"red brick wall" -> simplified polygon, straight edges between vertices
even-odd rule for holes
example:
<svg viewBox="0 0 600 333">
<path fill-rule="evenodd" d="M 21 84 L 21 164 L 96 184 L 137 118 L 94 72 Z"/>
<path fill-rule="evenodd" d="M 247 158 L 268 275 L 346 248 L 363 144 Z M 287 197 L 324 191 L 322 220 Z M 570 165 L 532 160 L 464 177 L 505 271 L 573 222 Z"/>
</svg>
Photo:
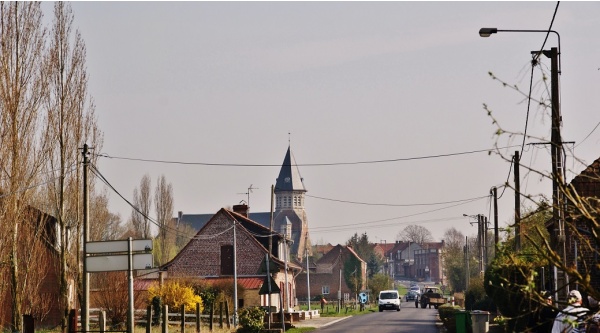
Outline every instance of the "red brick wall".
<svg viewBox="0 0 600 333">
<path fill-rule="evenodd" d="M 233 245 L 233 221 L 223 214 L 218 213 L 212 221 L 208 224 L 202 230 L 173 260 L 167 269 L 169 277 L 191 277 L 220 276 L 221 250 L 221 245 Z M 264 258 L 265 254 L 263 249 L 250 234 L 242 227 L 238 225 L 236 231 L 237 274 L 241 276 L 246 275 L 256 275 Z"/>
</svg>

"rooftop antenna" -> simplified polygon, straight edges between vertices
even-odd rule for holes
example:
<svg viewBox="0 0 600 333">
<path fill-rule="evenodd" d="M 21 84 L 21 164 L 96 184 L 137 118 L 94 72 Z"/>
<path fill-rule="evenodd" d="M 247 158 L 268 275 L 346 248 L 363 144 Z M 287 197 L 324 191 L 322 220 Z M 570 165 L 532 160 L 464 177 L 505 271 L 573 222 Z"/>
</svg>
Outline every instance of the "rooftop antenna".
<svg viewBox="0 0 600 333">
<path fill-rule="evenodd" d="M 237 194 L 242 194 L 247 195 L 247 204 L 249 208 L 250 206 L 250 194 L 254 192 L 251 190 L 260 189 L 258 188 L 254 188 L 252 183 L 247 189 L 247 192 L 243 193 L 239 193 Z"/>
</svg>

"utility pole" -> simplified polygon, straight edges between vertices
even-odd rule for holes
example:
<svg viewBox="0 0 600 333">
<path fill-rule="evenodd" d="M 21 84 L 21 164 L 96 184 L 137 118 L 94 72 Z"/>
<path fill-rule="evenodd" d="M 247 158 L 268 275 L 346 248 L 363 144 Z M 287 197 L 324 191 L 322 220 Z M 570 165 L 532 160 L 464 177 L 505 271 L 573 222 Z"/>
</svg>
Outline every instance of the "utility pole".
<svg viewBox="0 0 600 333">
<path fill-rule="evenodd" d="M 465 237 L 464 255 L 465 259 L 465 282 L 466 282 L 465 286 L 465 290 L 467 290 L 469 285 L 470 274 L 469 259 L 469 251 L 468 238 L 466 235 Z"/>
<path fill-rule="evenodd" d="M 498 204 L 497 189 L 498 188 L 494 187 L 492 188 L 494 211 L 494 235 L 495 247 L 497 248 L 499 241 L 498 219 Z"/>
<path fill-rule="evenodd" d="M 89 200 L 88 175 L 89 161 L 88 157 L 89 153 L 87 144 L 84 144 L 82 153 L 83 157 L 83 251 L 82 274 L 83 302 L 82 306 L 83 312 L 81 319 L 82 329 L 85 333 L 89 331 L 89 274 L 87 271 L 87 252 L 86 247 L 89 240 Z"/>
<path fill-rule="evenodd" d="M 520 161 L 519 152 L 515 150 L 515 154 L 513 158 L 514 166 L 514 172 L 515 194 L 515 251 L 520 251 L 521 247 L 521 229 L 520 198 L 520 173 L 519 171 L 520 167 L 519 165 Z"/>
<path fill-rule="evenodd" d="M 310 291 L 310 273 L 309 262 L 308 249 L 309 248 L 305 249 L 306 255 L 306 262 L 307 280 L 307 286 L 308 304 L 308 311 L 311 311 L 311 307 L 310 300 L 311 302 Z"/>
<path fill-rule="evenodd" d="M 482 220 L 483 224 L 482 228 L 483 234 L 483 239 L 482 237 L 483 243 L 483 253 L 484 253 L 483 257 L 484 261 L 483 271 L 484 273 L 486 269 L 488 264 L 488 220 L 487 216 L 482 216 Z"/>
<path fill-rule="evenodd" d="M 238 296 L 237 273 L 237 262 L 236 229 L 236 221 L 234 218 L 233 225 L 233 251 L 234 285 L 234 301 L 233 299 L 234 304 L 233 323 L 234 327 L 237 327 L 238 323 Z"/>
<path fill-rule="evenodd" d="M 559 80 L 559 53 L 557 48 L 554 47 L 549 50 L 541 51 L 545 56 L 551 59 L 551 93 L 552 115 L 551 144 L 552 166 L 553 194 L 553 217 L 555 233 L 555 248 L 564 264 L 567 264 L 566 259 L 566 239 L 564 221 L 564 200 L 561 188 L 564 183 L 563 172 L 563 154 L 561 133 L 560 130 L 562 119 L 560 111 Z M 564 271 L 559 274 L 556 274 L 558 278 L 555 282 L 558 291 L 561 291 L 561 299 L 566 299 L 569 291 L 569 283 L 567 274 Z"/>
<path fill-rule="evenodd" d="M 484 271 L 484 241 L 483 220 L 484 216 L 482 214 L 478 214 L 477 216 L 478 230 L 478 235 L 479 265 L 479 269 L 480 275 L 482 275 Z"/>
</svg>

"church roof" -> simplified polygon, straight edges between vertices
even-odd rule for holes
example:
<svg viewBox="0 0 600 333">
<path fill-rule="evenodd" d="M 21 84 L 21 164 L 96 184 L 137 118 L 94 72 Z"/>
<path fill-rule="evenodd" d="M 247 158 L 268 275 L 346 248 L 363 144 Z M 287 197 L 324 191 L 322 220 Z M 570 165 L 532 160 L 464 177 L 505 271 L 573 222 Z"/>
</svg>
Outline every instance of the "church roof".
<svg viewBox="0 0 600 333">
<path fill-rule="evenodd" d="M 301 176 L 294 157 L 289 146 L 285 157 L 278 177 L 276 181 L 275 192 L 288 191 L 306 191 L 303 183 L 303 179 Z"/>
</svg>

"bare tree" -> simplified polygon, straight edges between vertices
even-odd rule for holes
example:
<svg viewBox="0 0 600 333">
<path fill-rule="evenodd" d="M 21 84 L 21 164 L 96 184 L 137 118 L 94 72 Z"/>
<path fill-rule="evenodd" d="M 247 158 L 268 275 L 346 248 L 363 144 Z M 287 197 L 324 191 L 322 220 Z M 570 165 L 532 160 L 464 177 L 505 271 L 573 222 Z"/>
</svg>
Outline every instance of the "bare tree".
<svg viewBox="0 0 600 333">
<path fill-rule="evenodd" d="M 173 205 L 174 207 L 172 185 L 166 181 L 164 174 L 158 179 L 155 194 L 155 204 L 158 227 L 159 252 L 158 256 L 160 265 L 166 263 L 170 258 L 170 254 L 173 243 L 174 245 L 175 229 L 172 225 L 173 217 Z"/>
<path fill-rule="evenodd" d="M 151 190 L 151 177 L 147 174 L 142 177 L 139 188 L 134 189 L 133 198 L 133 203 L 136 209 L 132 209 L 131 222 L 134 233 L 134 237 L 140 237 L 145 239 L 150 237 L 149 221 L 148 216 L 149 216 L 152 203 Z"/>
<path fill-rule="evenodd" d="M 107 193 L 93 193 L 90 197 L 90 220 L 95 222 L 90 225 L 90 229 L 89 233 L 90 241 L 96 241 L 117 240 L 122 238 L 126 232 L 126 228 L 121 223 L 120 215 L 110 212 L 109 207 L 109 202 Z"/>
<path fill-rule="evenodd" d="M 27 189 L 32 189 L 39 180 L 39 176 L 43 161 L 42 153 L 45 149 L 46 137 L 42 128 L 43 118 L 40 111 L 47 91 L 46 79 L 43 73 L 45 51 L 44 38 L 46 32 L 42 25 L 42 15 L 40 3 L 28 2 L 2 2 L 0 6 L 0 79 L 0 188 L 5 193 L 0 224 L 8 236 L 8 261 L 10 280 L 9 285 L 12 302 L 11 331 L 20 330 L 24 296 L 27 285 L 27 270 L 22 270 L 22 261 L 27 259 L 19 248 L 23 237 L 22 224 L 26 218 L 25 211 L 33 191 Z"/>
<path fill-rule="evenodd" d="M 70 4 L 63 2 L 56 2 L 54 6 L 54 18 L 50 35 L 50 43 L 47 60 L 46 69 L 49 82 L 49 94 L 46 106 L 50 141 L 48 161 L 48 175 L 56 180 L 48 182 L 49 210 L 57 218 L 60 232 L 60 254 L 61 262 L 60 273 L 61 307 L 66 310 L 74 305 L 74 299 L 68 299 L 68 280 L 78 280 L 79 273 L 77 270 L 69 271 L 69 267 L 76 268 L 80 265 L 68 265 L 69 261 L 76 264 L 79 245 L 79 241 L 71 242 L 68 237 L 68 230 L 73 234 L 71 239 L 79 240 L 82 230 L 80 201 L 82 184 L 78 163 L 81 159 L 78 149 L 87 141 L 94 149 L 101 150 L 102 134 L 98 129 L 95 117 L 95 107 L 88 94 L 88 76 L 86 70 L 86 51 L 85 44 L 79 31 L 73 31 L 72 27 L 74 18 Z M 62 329 L 66 330 L 66 315 L 63 319 Z"/>
<path fill-rule="evenodd" d="M 396 238 L 401 241 L 422 244 L 433 241 L 433 237 L 430 231 L 424 227 L 416 225 L 407 225 L 403 230 L 399 232 Z"/>
</svg>

